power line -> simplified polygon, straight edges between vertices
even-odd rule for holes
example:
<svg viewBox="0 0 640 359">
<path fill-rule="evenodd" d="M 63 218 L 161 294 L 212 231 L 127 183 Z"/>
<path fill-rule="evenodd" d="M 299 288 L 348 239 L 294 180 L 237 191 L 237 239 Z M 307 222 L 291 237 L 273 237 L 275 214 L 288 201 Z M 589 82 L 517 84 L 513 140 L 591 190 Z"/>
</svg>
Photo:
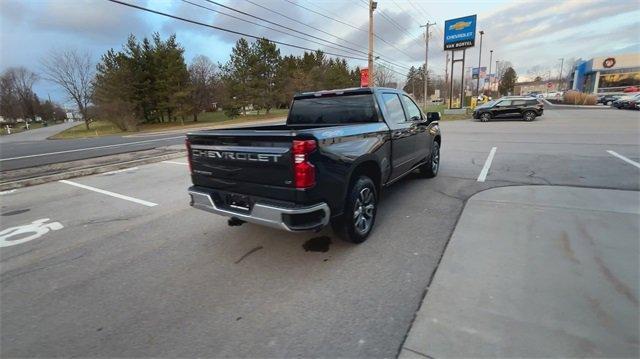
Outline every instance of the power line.
<svg viewBox="0 0 640 359">
<path fill-rule="evenodd" d="M 336 19 L 304 6 L 297 3 L 291 0 L 283 0 L 294 5 L 333 21 L 337 22 L 354 29 L 363 32 L 368 33 L 368 31 L 357 27 L 341 20 Z M 376 34 L 374 34 L 374 37 L 379 40 L 392 47 L 406 56 L 411 59 L 413 55 L 411 55 L 395 46 L 395 45 L 387 41 L 383 38 Z M 368 4 L 367 7 L 368 10 Z"/>
<path fill-rule="evenodd" d="M 221 7 L 244 15 L 250 17 L 260 20 L 265 22 L 303 35 L 335 45 L 346 49 L 361 53 L 366 55 L 366 53 L 362 51 L 356 50 L 334 42 L 312 35 L 303 32 L 277 23 L 248 13 L 225 5 L 213 0 L 203 0 L 205 1 Z"/>
<path fill-rule="evenodd" d="M 410 10 L 409 12 L 407 12 L 413 21 L 417 23 L 419 26 L 421 23 L 421 21 L 420 20 L 415 18 L 411 12 Z M 392 0 L 392 1 L 401 11 L 406 12 L 406 10 L 404 10 L 396 0 Z"/>
<path fill-rule="evenodd" d="M 255 39 L 265 39 L 273 43 L 281 45 L 308 51 L 314 52 L 318 49 L 314 49 L 302 46 L 275 40 L 268 39 L 263 36 L 258 36 L 245 33 L 216 26 L 207 24 L 193 20 L 162 12 L 155 10 L 132 4 L 117 0 L 106 0 L 114 3 L 163 16 L 190 23 L 192 24 L 206 27 L 221 31 L 230 33 Z M 342 58 L 360 60 L 366 61 L 366 58 L 352 56 L 322 51 L 327 54 Z"/>
<path fill-rule="evenodd" d="M 251 0 L 245 0 L 248 2 L 256 6 L 273 13 L 278 15 L 287 19 L 303 25 L 310 28 L 321 32 L 325 34 L 341 40 L 352 45 L 359 47 L 366 50 L 366 47 L 360 45 L 347 40 L 318 28 L 296 19 L 291 17 L 269 8 L 259 4 Z"/>
<path fill-rule="evenodd" d="M 195 3 L 188 0 L 181 0 L 184 2 L 203 9 L 222 15 L 230 17 L 234 19 L 255 25 L 260 26 L 273 31 L 307 41 L 329 48 L 340 51 L 347 51 L 336 47 L 329 46 L 323 43 L 309 39 L 293 34 L 271 27 L 255 22 L 248 20 L 229 14 Z M 367 55 L 364 51 L 351 50 L 348 48 L 351 54 L 360 55 L 356 52 Z"/>
</svg>

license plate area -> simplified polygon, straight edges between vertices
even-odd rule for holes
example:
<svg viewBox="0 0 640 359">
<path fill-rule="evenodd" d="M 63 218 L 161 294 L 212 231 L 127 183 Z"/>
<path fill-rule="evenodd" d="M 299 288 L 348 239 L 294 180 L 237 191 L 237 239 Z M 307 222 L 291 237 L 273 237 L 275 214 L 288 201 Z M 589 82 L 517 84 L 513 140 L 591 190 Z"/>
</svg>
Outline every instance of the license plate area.
<svg viewBox="0 0 640 359">
<path fill-rule="evenodd" d="M 248 213 L 251 211 L 253 204 L 249 197 L 244 195 L 232 194 L 227 194 L 225 197 L 225 203 L 230 210 L 246 213 Z"/>
</svg>

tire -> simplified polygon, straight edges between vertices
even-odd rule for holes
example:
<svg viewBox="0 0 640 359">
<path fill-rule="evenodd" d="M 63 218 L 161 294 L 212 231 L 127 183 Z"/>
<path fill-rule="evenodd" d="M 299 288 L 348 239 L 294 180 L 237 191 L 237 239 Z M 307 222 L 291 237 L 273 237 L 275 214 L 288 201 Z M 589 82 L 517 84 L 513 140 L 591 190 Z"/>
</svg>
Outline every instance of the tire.
<svg viewBox="0 0 640 359">
<path fill-rule="evenodd" d="M 531 111 L 527 111 L 523 113 L 523 119 L 528 122 L 533 121 L 536 117 L 536 116 L 535 112 Z"/>
<path fill-rule="evenodd" d="M 480 115 L 480 121 L 483 122 L 488 122 L 492 117 L 490 113 L 486 112 Z"/>
<path fill-rule="evenodd" d="M 419 167 L 419 173 L 421 177 L 426 178 L 432 178 L 437 176 L 439 170 L 440 156 L 440 146 L 438 142 L 434 141 L 433 142 L 431 153 L 429 159 L 426 163 Z"/>
<path fill-rule="evenodd" d="M 374 182 L 369 177 L 362 175 L 353 182 L 346 199 L 344 214 L 336 220 L 332 221 L 332 225 L 335 232 L 346 241 L 353 243 L 361 243 L 365 241 L 373 230 L 377 208 L 377 202 L 378 196 Z"/>
</svg>

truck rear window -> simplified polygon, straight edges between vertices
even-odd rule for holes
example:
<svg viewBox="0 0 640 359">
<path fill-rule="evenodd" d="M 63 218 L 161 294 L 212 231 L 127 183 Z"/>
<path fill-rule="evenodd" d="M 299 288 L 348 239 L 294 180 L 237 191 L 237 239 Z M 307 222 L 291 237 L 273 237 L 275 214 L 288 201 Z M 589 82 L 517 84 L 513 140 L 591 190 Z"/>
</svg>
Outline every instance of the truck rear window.
<svg viewBox="0 0 640 359">
<path fill-rule="evenodd" d="M 303 98 L 294 100 L 292 107 L 289 114 L 288 124 L 324 124 L 328 125 L 358 123 L 377 122 L 377 115 L 372 94 L 362 94 L 360 95 L 328 96 L 324 97 Z"/>
</svg>

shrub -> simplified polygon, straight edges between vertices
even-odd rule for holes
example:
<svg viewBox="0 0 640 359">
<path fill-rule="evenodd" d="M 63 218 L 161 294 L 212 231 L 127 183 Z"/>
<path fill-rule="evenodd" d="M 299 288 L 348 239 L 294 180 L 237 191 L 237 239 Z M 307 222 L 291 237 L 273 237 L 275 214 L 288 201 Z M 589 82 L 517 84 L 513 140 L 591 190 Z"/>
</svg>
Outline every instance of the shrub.
<svg viewBox="0 0 640 359">
<path fill-rule="evenodd" d="M 240 108 L 238 107 L 233 106 L 225 108 L 224 113 L 227 117 L 231 118 L 235 118 L 239 116 L 240 114 Z"/>
<path fill-rule="evenodd" d="M 597 101 L 597 96 L 576 91 L 566 91 L 563 98 L 565 104 L 580 105 L 596 105 Z"/>
</svg>

